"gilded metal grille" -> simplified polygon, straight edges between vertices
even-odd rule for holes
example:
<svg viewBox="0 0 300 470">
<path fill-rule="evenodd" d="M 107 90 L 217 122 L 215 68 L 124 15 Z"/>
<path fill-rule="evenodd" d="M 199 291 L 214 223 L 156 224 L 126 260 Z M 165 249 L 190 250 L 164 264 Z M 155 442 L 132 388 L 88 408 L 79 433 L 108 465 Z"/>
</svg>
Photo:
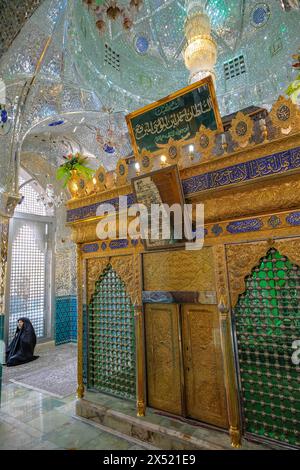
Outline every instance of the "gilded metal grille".
<svg viewBox="0 0 300 470">
<path fill-rule="evenodd" d="M 241 384 L 241 391 L 245 432 L 278 441 L 290 445 L 299 446 L 300 416 L 300 399 L 299 374 L 300 368 L 292 362 L 293 349 L 292 342 L 300 338 L 300 268 L 292 263 L 275 249 L 271 249 L 265 257 L 246 280 L 246 291 L 240 297 L 234 312 L 237 337 Z"/>
<path fill-rule="evenodd" d="M 88 371 L 88 384 L 91 388 L 123 398 L 135 399 L 135 363 L 134 309 L 129 296 L 126 292 L 125 285 L 109 264 L 96 283 L 96 288 L 89 307 L 89 318 L 88 333 L 89 337 L 88 354 L 89 358 Z"/>
</svg>

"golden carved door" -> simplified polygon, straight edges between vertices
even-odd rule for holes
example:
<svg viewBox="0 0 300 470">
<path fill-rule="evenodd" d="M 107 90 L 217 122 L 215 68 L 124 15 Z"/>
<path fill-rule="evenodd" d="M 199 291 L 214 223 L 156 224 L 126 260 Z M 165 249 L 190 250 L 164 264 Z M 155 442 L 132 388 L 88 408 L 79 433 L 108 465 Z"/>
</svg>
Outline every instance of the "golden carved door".
<svg viewBox="0 0 300 470">
<path fill-rule="evenodd" d="M 225 390 L 224 386 L 222 356 L 220 341 L 220 337 L 218 313 L 217 309 L 215 305 L 182 305 L 182 324 L 185 382 L 186 412 L 188 416 L 204 422 L 224 428 L 228 427 Z"/>
<path fill-rule="evenodd" d="M 180 331 L 180 327 L 179 306 L 175 304 L 154 304 L 150 305 L 146 305 L 145 312 L 146 342 L 148 405 L 151 407 L 178 415 L 183 415 L 182 398 L 182 368 L 180 367 L 182 355 L 180 349 L 180 343 L 179 339 Z"/>
</svg>

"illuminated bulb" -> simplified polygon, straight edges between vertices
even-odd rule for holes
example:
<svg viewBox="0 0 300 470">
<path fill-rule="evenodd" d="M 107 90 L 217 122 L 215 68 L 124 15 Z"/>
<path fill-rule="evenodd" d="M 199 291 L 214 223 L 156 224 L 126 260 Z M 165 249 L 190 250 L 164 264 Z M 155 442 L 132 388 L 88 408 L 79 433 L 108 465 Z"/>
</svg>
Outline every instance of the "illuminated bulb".
<svg viewBox="0 0 300 470">
<path fill-rule="evenodd" d="M 162 155 L 160 159 L 161 161 L 161 166 L 165 166 L 166 165 L 167 159 L 165 155 Z"/>
<path fill-rule="evenodd" d="M 137 161 L 135 164 L 135 166 L 136 174 L 139 175 L 140 173 L 140 165 Z"/>
<path fill-rule="evenodd" d="M 194 151 L 194 145 L 189 145 L 189 153 L 193 153 Z"/>
<path fill-rule="evenodd" d="M 97 181 L 95 177 L 94 176 L 93 181 L 94 185 L 96 185 Z"/>
</svg>

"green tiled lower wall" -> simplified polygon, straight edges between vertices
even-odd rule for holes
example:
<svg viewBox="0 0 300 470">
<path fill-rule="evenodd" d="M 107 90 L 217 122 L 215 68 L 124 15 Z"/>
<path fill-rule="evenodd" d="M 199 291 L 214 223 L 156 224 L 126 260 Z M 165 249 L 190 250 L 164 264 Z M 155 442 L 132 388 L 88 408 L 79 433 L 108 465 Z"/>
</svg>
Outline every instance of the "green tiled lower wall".
<svg viewBox="0 0 300 470">
<path fill-rule="evenodd" d="M 56 306 L 55 329 L 55 341 L 56 345 L 63 344 L 71 342 L 77 342 L 77 297 L 73 295 L 66 296 L 56 297 Z"/>
</svg>

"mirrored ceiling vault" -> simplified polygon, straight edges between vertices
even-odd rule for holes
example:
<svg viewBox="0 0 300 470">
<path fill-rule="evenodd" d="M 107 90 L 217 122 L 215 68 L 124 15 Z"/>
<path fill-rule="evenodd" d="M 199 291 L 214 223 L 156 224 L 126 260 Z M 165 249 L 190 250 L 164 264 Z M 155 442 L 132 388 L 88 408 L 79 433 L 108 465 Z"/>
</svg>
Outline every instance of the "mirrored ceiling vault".
<svg viewBox="0 0 300 470">
<path fill-rule="evenodd" d="M 189 74 L 184 65 L 183 52 L 185 46 L 184 23 L 186 16 L 186 0 L 144 0 L 134 19 L 132 27 L 126 30 L 120 21 L 110 21 L 104 33 L 97 29 L 95 15 L 82 0 L 54 0 L 26 1 L 13 30 L 10 26 L 17 15 L 9 0 L 1 0 L 5 7 L 1 12 L 0 75 L 7 83 L 7 99 L 13 113 L 16 97 L 21 96 L 24 83 L 30 83 L 24 104 L 19 132 L 19 142 L 24 141 L 23 148 L 32 151 L 44 141 L 55 146 L 59 138 L 64 143 L 60 148 L 80 149 L 96 160 L 95 165 L 103 164 L 110 170 L 114 168 L 118 159 L 131 153 L 124 117 L 126 113 L 139 108 L 187 85 Z M 262 2 L 254 0 L 203 0 L 203 4 L 211 20 L 214 38 L 218 47 L 218 60 L 216 68 L 216 88 L 221 114 L 226 115 L 251 105 L 269 106 L 284 90 L 293 77 L 291 56 L 299 47 L 300 9 L 290 9 L 289 1 L 273 0 Z M 56 166 L 62 156 L 53 151 L 44 156 Z"/>
</svg>

